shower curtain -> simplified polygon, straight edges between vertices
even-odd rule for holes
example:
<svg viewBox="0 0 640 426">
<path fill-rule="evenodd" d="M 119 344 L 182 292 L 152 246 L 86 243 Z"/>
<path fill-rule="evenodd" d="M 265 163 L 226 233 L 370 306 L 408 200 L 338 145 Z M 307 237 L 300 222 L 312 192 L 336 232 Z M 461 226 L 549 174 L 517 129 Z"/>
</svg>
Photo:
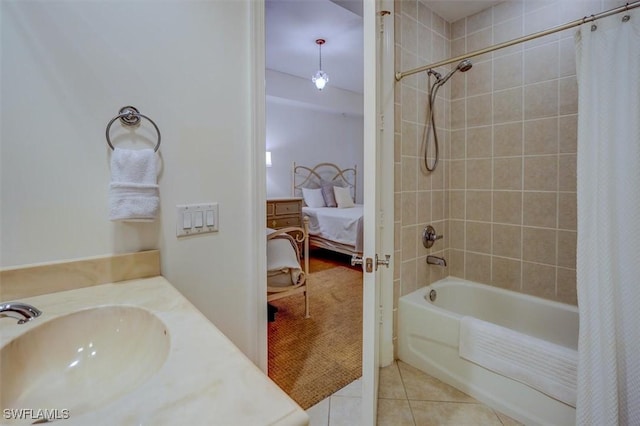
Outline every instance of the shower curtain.
<svg viewBox="0 0 640 426">
<path fill-rule="evenodd" d="M 576 35 L 576 54 L 579 100 L 577 172 L 578 224 L 577 267 L 577 285 L 580 325 L 576 421 L 578 425 L 640 425 L 640 8 L 596 21 L 594 30 L 591 23 L 583 24 Z"/>
</svg>

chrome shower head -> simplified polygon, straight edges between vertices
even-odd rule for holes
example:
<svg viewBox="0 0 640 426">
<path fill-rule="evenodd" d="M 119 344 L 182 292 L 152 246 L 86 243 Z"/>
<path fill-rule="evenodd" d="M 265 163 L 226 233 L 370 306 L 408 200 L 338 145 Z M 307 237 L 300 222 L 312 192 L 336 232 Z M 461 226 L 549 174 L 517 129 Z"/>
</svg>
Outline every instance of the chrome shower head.
<svg viewBox="0 0 640 426">
<path fill-rule="evenodd" d="M 455 72 L 459 70 L 463 72 L 465 72 L 472 68 L 472 63 L 470 60 L 466 59 L 462 61 L 459 64 L 443 78 L 438 78 L 435 84 L 436 85 L 441 86 L 445 84 L 448 80 Z"/>
<path fill-rule="evenodd" d="M 465 72 L 472 68 L 473 65 L 471 61 L 467 59 L 465 59 L 458 64 L 456 68 L 457 69 L 463 72 Z"/>
</svg>

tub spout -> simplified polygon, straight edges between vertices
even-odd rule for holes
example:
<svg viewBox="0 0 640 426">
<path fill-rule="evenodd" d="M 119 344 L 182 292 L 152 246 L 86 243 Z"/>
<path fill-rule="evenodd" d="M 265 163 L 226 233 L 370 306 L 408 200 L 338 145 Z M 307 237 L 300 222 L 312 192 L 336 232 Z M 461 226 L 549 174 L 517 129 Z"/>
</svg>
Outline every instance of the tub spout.
<svg viewBox="0 0 640 426">
<path fill-rule="evenodd" d="M 443 258 L 431 255 L 428 255 L 426 260 L 428 264 L 441 266 L 443 267 L 447 267 L 446 260 Z"/>
</svg>

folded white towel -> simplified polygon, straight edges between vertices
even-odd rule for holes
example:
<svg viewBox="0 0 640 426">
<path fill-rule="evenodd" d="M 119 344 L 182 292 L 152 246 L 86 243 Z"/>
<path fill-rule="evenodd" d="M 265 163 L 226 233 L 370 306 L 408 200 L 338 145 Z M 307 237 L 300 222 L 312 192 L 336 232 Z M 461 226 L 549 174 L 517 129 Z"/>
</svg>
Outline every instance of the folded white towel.
<svg viewBox="0 0 640 426">
<path fill-rule="evenodd" d="M 523 383 L 573 407 L 576 405 L 577 351 L 494 324 L 471 317 L 465 316 L 460 320 L 459 356 L 502 375 Z"/>
<path fill-rule="evenodd" d="M 159 188 L 157 184 L 157 157 L 153 149 L 131 150 L 115 148 L 111 157 L 111 180 L 109 194 L 110 219 L 114 221 L 152 221 L 157 218 L 159 210 Z"/>
</svg>

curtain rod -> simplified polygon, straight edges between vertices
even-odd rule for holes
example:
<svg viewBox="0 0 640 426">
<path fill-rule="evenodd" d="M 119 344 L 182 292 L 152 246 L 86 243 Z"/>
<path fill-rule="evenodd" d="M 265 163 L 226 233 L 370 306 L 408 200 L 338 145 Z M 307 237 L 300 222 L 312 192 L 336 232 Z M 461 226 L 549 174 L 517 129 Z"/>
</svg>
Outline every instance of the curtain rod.
<svg viewBox="0 0 640 426">
<path fill-rule="evenodd" d="M 403 72 L 396 72 L 395 77 L 396 81 L 400 81 L 403 77 L 466 59 L 507 47 L 518 44 L 551 34 L 578 26 L 584 23 L 595 21 L 602 18 L 633 9 L 640 6 L 640 0 L 594 15 L 586 16 L 580 19 L 568 23 L 535 33 L 471 52 L 425 66 L 420 67 Z"/>
</svg>

